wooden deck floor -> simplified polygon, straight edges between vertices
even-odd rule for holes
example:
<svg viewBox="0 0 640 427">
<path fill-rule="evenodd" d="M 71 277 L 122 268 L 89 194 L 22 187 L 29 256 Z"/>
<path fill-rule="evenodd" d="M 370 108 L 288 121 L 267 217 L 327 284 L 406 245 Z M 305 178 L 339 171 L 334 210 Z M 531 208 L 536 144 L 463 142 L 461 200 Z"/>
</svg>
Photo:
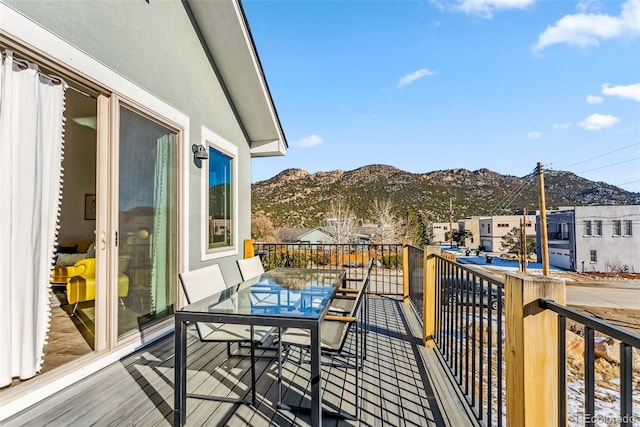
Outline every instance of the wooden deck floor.
<svg viewBox="0 0 640 427">
<path fill-rule="evenodd" d="M 359 422 L 324 418 L 324 425 L 398 426 L 464 426 L 472 423 L 434 352 L 421 346 L 418 320 L 408 305 L 393 299 L 371 298 L 371 328 L 368 334 L 367 359 L 361 375 L 361 410 Z M 122 425 L 167 426 L 173 422 L 173 334 L 133 354 L 5 421 L 4 426 L 66 426 L 77 425 L 118 426 Z M 258 400 L 256 406 L 187 399 L 187 426 L 229 426 L 310 426 L 309 416 L 274 409 L 277 399 L 276 362 L 262 358 L 257 364 L 259 378 L 257 384 Z M 199 342 L 195 336 L 190 336 L 188 352 L 188 392 L 242 397 L 249 394 L 250 375 L 248 359 L 236 357 L 227 358 L 226 346 Z M 324 406 L 330 409 L 355 414 L 353 369 L 323 368 Z M 303 404 L 309 395 L 309 365 L 295 363 L 298 354 L 294 352 L 290 361 L 284 365 L 284 402 L 293 405 Z"/>
</svg>

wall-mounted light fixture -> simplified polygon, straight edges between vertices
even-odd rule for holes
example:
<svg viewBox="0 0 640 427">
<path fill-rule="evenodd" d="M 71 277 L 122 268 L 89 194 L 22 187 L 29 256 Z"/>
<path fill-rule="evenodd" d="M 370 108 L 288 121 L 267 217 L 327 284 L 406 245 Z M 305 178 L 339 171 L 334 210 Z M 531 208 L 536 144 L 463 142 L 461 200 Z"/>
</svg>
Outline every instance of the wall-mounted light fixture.
<svg viewBox="0 0 640 427">
<path fill-rule="evenodd" d="M 207 160 L 208 158 L 208 154 L 206 148 L 202 145 L 193 144 L 192 146 L 192 150 L 194 154 L 194 161 L 197 160 Z"/>
</svg>

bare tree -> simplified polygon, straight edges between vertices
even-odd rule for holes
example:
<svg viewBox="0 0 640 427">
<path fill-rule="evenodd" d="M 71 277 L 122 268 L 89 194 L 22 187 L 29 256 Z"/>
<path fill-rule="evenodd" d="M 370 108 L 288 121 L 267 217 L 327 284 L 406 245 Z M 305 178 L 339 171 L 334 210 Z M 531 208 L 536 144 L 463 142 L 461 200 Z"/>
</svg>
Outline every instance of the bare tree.
<svg viewBox="0 0 640 427">
<path fill-rule="evenodd" d="M 273 223 L 269 217 L 263 212 L 257 212 L 252 215 L 251 222 L 251 234 L 253 238 L 259 241 L 266 242 L 273 240 L 275 229 Z"/>
<path fill-rule="evenodd" d="M 354 238 L 354 228 L 356 221 L 355 215 L 345 199 L 341 196 L 337 196 L 331 203 L 329 216 L 325 221 L 325 225 L 327 230 L 332 236 L 338 244 L 351 243 Z"/>
<path fill-rule="evenodd" d="M 383 200 L 383 201 L 376 199 L 373 202 L 371 207 L 368 212 L 369 215 L 378 228 L 375 233 L 375 237 L 378 242 L 381 243 L 397 242 L 403 236 L 401 222 L 398 220 L 393 212 L 393 205 L 390 199 Z"/>
</svg>

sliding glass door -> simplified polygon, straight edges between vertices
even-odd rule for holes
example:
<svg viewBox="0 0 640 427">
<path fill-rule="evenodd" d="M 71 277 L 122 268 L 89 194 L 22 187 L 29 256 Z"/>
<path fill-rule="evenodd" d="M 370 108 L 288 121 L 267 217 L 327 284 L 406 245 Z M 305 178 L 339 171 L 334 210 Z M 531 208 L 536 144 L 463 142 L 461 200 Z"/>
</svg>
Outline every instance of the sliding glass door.
<svg viewBox="0 0 640 427">
<path fill-rule="evenodd" d="M 172 314 L 175 308 L 177 288 L 177 256 L 178 160 L 178 135 L 176 131 L 149 117 L 121 105 L 119 109 L 118 202 L 118 296 L 119 303 L 117 324 L 119 337 Z"/>
</svg>

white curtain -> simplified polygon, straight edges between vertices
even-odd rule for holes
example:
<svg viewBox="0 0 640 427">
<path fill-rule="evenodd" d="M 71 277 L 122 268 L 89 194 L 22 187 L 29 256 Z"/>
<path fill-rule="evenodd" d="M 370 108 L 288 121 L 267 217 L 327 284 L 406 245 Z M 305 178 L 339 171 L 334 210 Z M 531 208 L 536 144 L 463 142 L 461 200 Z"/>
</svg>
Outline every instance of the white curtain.
<svg viewBox="0 0 640 427">
<path fill-rule="evenodd" d="M 49 279 L 56 237 L 61 190 L 64 119 L 63 115 L 65 85 L 40 74 L 36 65 L 23 63 L 29 67 L 25 69 L 14 60 L 12 51 L 5 51 L 0 74 L 0 369 L 0 388 L 9 385 L 13 378 L 27 379 L 33 377 L 40 370 L 49 326 Z"/>
</svg>

